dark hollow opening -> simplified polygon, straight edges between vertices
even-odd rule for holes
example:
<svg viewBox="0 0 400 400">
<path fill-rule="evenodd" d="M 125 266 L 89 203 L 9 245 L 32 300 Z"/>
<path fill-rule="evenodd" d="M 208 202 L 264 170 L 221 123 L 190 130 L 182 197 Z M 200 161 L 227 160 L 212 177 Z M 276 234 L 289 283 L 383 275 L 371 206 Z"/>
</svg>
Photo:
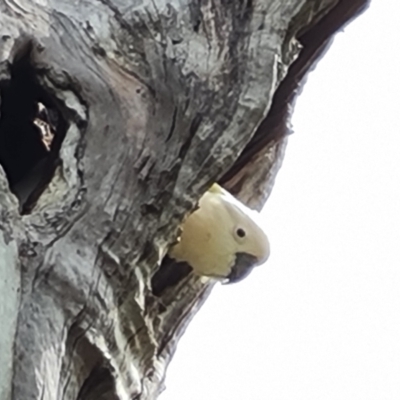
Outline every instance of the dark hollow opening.
<svg viewBox="0 0 400 400">
<path fill-rule="evenodd" d="M 100 365 L 93 368 L 93 369 L 87 378 L 84 382 L 78 394 L 77 400 L 118 400 L 119 398 L 116 393 L 115 380 L 109 368 L 103 365 Z"/>
<path fill-rule="evenodd" d="M 0 163 L 4 170 L 9 182 L 10 189 L 19 199 L 21 213 L 28 213 L 50 181 L 54 173 L 58 160 L 59 150 L 67 128 L 66 122 L 59 111 L 54 98 L 46 92 L 39 83 L 38 75 L 40 71 L 35 70 L 30 62 L 29 53 L 16 61 L 10 66 L 9 73 L 10 78 L 0 81 Z"/>
</svg>

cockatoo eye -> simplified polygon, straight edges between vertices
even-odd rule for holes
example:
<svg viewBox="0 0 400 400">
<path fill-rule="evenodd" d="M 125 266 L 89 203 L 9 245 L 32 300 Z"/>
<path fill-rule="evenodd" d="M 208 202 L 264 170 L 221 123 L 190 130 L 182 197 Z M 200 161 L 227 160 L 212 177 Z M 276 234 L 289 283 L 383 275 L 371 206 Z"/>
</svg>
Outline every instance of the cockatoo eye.
<svg viewBox="0 0 400 400">
<path fill-rule="evenodd" d="M 241 238 L 245 237 L 246 235 L 245 229 L 244 231 L 242 228 L 238 228 L 236 231 L 237 236 Z"/>
</svg>

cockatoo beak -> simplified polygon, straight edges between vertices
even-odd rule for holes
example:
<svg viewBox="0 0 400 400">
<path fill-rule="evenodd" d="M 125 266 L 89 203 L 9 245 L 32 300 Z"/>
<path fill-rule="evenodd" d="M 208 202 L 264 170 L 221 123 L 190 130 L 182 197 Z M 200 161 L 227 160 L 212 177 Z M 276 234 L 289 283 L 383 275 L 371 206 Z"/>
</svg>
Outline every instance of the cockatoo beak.
<svg viewBox="0 0 400 400">
<path fill-rule="evenodd" d="M 249 275 L 255 266 L 259 263 L 259 259 L 253 255 L 243 252 L 239 253 L 236 253 L 236 257 L 235 262 L 232 268 L 230 273 L 227 278 L 226 284 L 235 283 L 240 281 Z"/>
</svg>

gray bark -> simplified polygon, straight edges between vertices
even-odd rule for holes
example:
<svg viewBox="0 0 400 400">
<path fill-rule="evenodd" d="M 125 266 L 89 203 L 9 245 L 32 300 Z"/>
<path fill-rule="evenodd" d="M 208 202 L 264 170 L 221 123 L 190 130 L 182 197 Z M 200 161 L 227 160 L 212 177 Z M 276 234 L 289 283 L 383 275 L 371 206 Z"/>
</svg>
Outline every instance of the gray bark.
<svg viewBox="0 0 400 400">
<path fill-rule="evenodd" d="M 9 158 L 0 174 L 0 297 L 0 319 L 3 325 L 0 335 L 0 400 L 155 399 L 162 389 L 165 372 L 181 335 L 212 289 L 212 284 L 192 275 L 158 299 L 151 292 L 150 279 L 158 267 L 159 258 L 178 235 L 180 222 L 211 183 L 218 181 L 249 205 L 259 209 L 267 198 L 283 157 L 290 113 L 299 84 L 327 46 L 333 33 L 366 6 L 366 1 L 332 0 L 172 1 L 78 1 L 0 0 L 0 93 L 1 97 L 0 136 L 21 135 L 18 157 Z M 21 132 L 32 122 L 31 105 L 41 102 L 56 114 L 56 134 L 49 153 L 34 149 L 38 139 Z M 43 162 L 39 179 L 29 161 Z M 12 108 L 18 107 L 21 119 L 13 117 Z M 22 208 L 12 191 L 26 201 Z"/>
</svg>

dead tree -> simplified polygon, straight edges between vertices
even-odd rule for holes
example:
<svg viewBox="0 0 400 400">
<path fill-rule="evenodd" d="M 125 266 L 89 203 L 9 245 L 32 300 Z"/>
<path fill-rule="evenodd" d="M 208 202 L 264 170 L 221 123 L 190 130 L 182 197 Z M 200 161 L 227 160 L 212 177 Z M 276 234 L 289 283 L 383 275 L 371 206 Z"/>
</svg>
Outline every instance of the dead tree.
<svg viewBox="0 0 400 400">
<path fill-rule="evenodd" d="M 211 183 L 217 181 L 253 208 L 260 208 L 266 201 L 282 159 L 294 100 L 306 74 L 329 45 L 334 33 L 366 7 L 368 0 L 224 0 L 140 1 L 0 0 L 0 160 L 0 212 L 0 313 L 2 328 L 0 335 L 0 400 L 34 400 L 155 399 L 162 388 L 165 371 L 182 333 L 213 287 L 192 276 L 156 298 L 150 284 L 160 254 L 177 238 L 179 224 Z"/>
</svg>

